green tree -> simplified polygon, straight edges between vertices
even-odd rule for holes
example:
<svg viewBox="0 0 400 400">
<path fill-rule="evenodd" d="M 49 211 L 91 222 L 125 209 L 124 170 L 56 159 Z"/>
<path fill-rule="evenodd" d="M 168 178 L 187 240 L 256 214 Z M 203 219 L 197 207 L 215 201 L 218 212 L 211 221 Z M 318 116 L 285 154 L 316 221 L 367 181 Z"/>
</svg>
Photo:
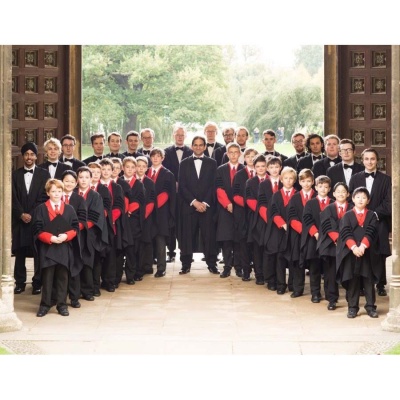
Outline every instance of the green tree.
<svg viewBox="0 0 400 400">
<path fill-rule="evenodd" d="M 223 118 L 223 101 L 227 89 L 226 78 L 228 67 L 225 54 L 227 50 L 220 46 L 83 46 L 83 129 L 86 135 L 102 128 L 107 132 L 114 130 L 125 132 L 133 129 L 137 130 L 148 125 L 160 131 L 155 133 L 161 142 L 170 138 L 170 124 L 176 121 L 187 123 L 202 123 L 211 118 L 217 120 Z"/>
<path fill-rule="evenodd" d="M 295 66 L 298 67 L 302 64 L 304 66 L 311 76 L 315 75 L 323 65 L 323 46 L 319 45 L 305 45 L 307 46 L 302 46 L 297 50 L 295 52 Z"/>
</svg>

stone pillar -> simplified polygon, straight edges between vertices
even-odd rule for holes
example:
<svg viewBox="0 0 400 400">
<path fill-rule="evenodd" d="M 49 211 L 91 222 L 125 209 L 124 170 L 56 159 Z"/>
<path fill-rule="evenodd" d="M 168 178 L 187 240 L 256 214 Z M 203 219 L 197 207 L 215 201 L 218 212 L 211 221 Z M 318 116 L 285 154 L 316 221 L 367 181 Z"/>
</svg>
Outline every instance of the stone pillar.
<svg viewBox="0 0 400 400">
<path fill-rule="evenodd" d="M 400 332 L 400 260 L 399 256 L 400 250 L 400 201 L 399 197 L 400 189 L 400 178 L 399 174 L 400 166 L 400 46 L 392 46 L 392 115 L 391 119 L 392 139 L 392 174 L 392 234 L 392 272 L 389 296 L 389 311 L 385 319 L 381 325 L 383 330 L 390 331 Z"/>
<path fill-rule="evenodd" d="M 14 331 L 21 329 L 22 323 L 16 316 L 13 303 L 14 299 L 14 280 L 11 274 L 11 168 L 12 164 L 11 155 L 11 123 L 12 89 L 11 83 L 12 75 L 12 65 L 11 60 L 12 46 L 0 46 L 0 189 L 0 229 L 1 235 L 0 244 L 0 267 L 1 273 L 0 296 L 0 332 Z"/>
<path fill-rule="evenodd" d="M 324 48 L 324 122 L 324 131 L 325 135 L 332 134 L 337 134 L 341 139 L 344 135 L 338 132 L 338 57 L 337 52 L 338 46 L 334 45 L 325 45 Z"/>
</svg>

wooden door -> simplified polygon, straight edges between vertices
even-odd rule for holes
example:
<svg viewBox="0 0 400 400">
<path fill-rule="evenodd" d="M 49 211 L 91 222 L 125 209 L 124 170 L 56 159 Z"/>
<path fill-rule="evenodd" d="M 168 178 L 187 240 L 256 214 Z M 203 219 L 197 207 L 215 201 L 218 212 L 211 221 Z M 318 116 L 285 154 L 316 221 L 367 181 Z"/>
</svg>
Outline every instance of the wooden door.
<svg viewBox="0 0 400 400">
<path fill-rule="evenodd" d="M 339 84 L 338 91 L 338 115 L 339 137 L 352 139 L 356 145 L 356 153 L 360 163 L 360 153 L 366 148 L 372 147 L 378 151 L 380 158 L 378 169 L 389 174 L 391 170 L 391 46 L 384 45 L 380 46 L 352 46 L 338 46 L 338 80 Z"/>
<path fill-rule="evenodd" d="M 12 46 L 12 142 L 13 168 L 17 168 L 23 165 L 20 149 L 25 142 L 35 142 L 39 147 L 38 164 L 43 162 L 43 143 L 51 137 L 59 138 L 68 133 L 68 89 L 67 81 L 68 69 L 68 46 Z"/>
</svg>

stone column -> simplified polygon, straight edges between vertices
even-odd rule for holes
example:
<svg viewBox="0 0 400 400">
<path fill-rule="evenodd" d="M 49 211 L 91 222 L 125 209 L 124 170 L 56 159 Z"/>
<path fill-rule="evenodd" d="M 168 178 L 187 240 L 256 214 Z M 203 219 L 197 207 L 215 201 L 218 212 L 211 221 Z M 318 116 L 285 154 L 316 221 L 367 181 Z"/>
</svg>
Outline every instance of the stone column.
<svg viewBox="0 0 400 400">
<path fill-rule="evenodd" d="M 0 332 L 14 331 L 21 329 L 22 323 L 16 316 L 13 303 L 14 299 L 14 280 L 11 274 L 11 168 L 12 164 L 11 155 L 11 124 L 12 90 L 11 82 L 12 76 L 12 64 L 11 60 L 12 46 L 0 46 L 0 189 L 0 228 L 1 232 L 0 265 L 1 274 L 0 295 Z"/>
<path fill-rule="evenodd" d="M 332 134 L 337 134 L 340 138 L 344 138 L 343 133 L 338 132 L 338 56 L 337 54 L 338 46 L 334 45 L 325 45 L 324 48 L 324 122 L 324 129 L 325 135 Z"/>
<path fill-rule="evenodd" d="M 400 178 L 399 174 L 400 166 L 400 46 L 392 46 L 392 116 L 391 120 L 392 138 L 392 148 L 391 152 L 392 158 L 392 229 L 392 272 L 389 296 L 389 311 L 385 319 L 381 325 L 383 330 L 390 331 L 400 332 L 400 260 L 399 256 L 400 250 L 400 201 L 399 197 L 400 189 Z"/>
</svg>

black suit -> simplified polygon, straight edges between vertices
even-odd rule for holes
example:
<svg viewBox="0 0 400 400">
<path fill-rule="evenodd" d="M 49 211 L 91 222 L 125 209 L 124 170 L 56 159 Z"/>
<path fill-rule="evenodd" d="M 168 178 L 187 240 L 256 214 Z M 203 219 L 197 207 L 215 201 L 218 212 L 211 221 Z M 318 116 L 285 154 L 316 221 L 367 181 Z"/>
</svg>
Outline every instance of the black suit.
<svg viewBox="0 0 400 400">
<path fill-rule="evenodd" d="M 85 164 L 83 165 L 88 165 L 89 163 L 98 161 L 103 159 L 106 156 L 99 156 L 93 155 L 87 158 L 82 161 Z"/>
<path fill-rule="evenodd" d="M 65 164 L 61 162 L 58 162 L 57 164 L 56 171 L 54 177 L 56 179 L 62 180 L 62 175 L 64 171 L 72 169 L 70 167 Z M 39 165 L 39 167 L 49 171 L 50 163 L 51 162 L 47 161 L 44 163 Z"/>
<path fill-rule="evenodd" d="M 307 154 L 299 160 L 298 164 L 297 165 L 297 172 L 299 173 L 302 169 L 306 168 L 309 169 L 313 169 L 314 163 L 313 164 L 312 154 L 310 153 L 308 154 Z M 322 155 L 320 156 L 323 158 L 326 156 Z"/>
<path fill-rule="evenodd" d="M 283 161 L 283 167 L 288 166 L 293 168 L 296 170 L 297 170 L 297 166 L 300 159 L 304 157 L 304 156 L 299 157 L 297 154 L 288 158 Z"/>
<path fill-rule="evenodd" d="M 312 170 L 314 174 L 314 178 L 315 180 L 318 176 L 325 175 L 326 175 L 327 169 L 331 167 L 331 163 L 332 161 L 335 165 L 341 162 L 341 158 L 340 156 L 334 159 L 330 159 L 329 157 L 325 157 L 322 159 L 315 162 L 313 166 Z"/>
<path fill-rule="evenodd" d="M 335 185 L 339 182 L 343 182 L 349 185 L 349 182 L 346 182 L 343 165 L 344 163 L 341 162 L 331 167 L 326 171 L 326 175 L 331 179 L 331 190 L 329 194 L 330 197 L 333 198 L 333 189 Z M 358 163 L 354 163 L 353 165 L 352 172 L 351 176 L 355 175 L 355 174 L 364 170 L 364 166 Z"/>
<path fill-rule="evenodd" d="M 61 156 L 59 160 L 68 166 L 68 169 L 71 169 L 76 172 L 78 168 L 86 165 L 84 162 L 79 160 L 75 158 L 68 159 L 63 156 Z M 72 165 L 71 167 L 69 164 L 70 162 Z"/>
<path fill-rule="evenodd" d="M 223 146 L 215 148 L 211 157 L 215 159 L 217 163 L 217 167 L 218 167 L 223 164 L 223 160 L 222 162 L 225 152 L 226 154 L 226 145 L 223 145 Z"/>
<path fill-rule="evenodd" d="M 104 157 L 105 158 L 115 158 L 113 157 L 120 158 L 122 161 L 125 157 L 123 153 L 116 153 L 116 154 L 109 152 L 111 153 L 107 153 Z"/>
<path fill-rule="evenodd" d="M 178 231 L 178 241 L 180 245 L 182 268 L 190 268 L 192 260 L 193 253 L 196 249 L 195 240 L 200 230 L 206 262 L 209 267 L 215 267 L 217 258 L 215 220 L 216 203 L 215 194 L 215 180 L 217 165 L 214 159 L 207 157 L 202 158 L 201 165 L 200 176 L 197 175 L 194 158 L 192 156 L 183 160 L 180 165 L 178 181 L 178 193 L 181 197 L 181 219 Z M 198 212 L 191 204 L 194 200 L 207 203 L 209 206 L 205 212 Z"/>
<path fill-rule="evenodd" d="M 26 223 L 22 221 L 21 216 L 24 212 L 32 216 L 36 207 L 46 201 L 48 198 L 45 192 L 45 185 L 50 176 L 49 171 L 36 166 L 32 178 L 28 194 L 27 192 L 24 177 L 24 168 L 20 168 L 12 172 L 12 252 L 15 256 L 14 277 L 17 285 L 25 287 L 26 279 L 27 275 L 25 263 L 26 257 L 34 257 L 35 265 L 35 269 L 32 284 L 35 289 L 41 286 L 39 265 L 37 255 L 32 253 L 33 244 L 32 222 Z"/>
<path fill-rule="evenodd" d="M 211 158 L 214 158 L 214 151 L 219 148 L 224 146 L 224 145 L 218 142 L 214 142 L 212 148 L 213 146 L 213 152 L 212 150 Z M 204 153 L 205 156 L 210 157 L 208 150 L 210 146 L 207 146 L 206 144 L 206 149 Z"/>
</svg>

